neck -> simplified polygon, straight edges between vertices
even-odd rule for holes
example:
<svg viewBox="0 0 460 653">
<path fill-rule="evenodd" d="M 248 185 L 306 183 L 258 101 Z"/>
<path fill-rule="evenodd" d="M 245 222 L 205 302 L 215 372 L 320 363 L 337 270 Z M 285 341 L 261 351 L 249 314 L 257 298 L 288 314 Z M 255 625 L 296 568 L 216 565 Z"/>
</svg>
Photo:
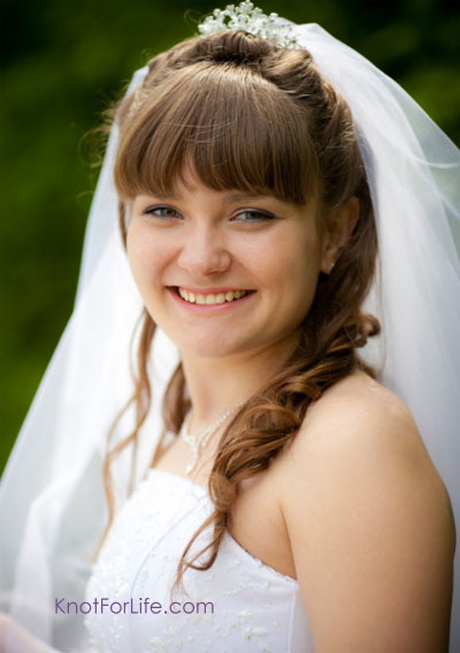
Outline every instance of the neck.
<svg viewBox="0 0 460 653">
<path fill-rule="evenodd" d="M 282 348 L 271 349 L 250 355 L 238 355 L 222 358 L 201 358 L 182 352 L 182 359 L 185 378 L 192 405 L 192 418 L 190 424 L 190 432 L 200 431 L 219 418 L 226 410 L 247 400 L 256 392 L 264 387 L 269 381 L 282 367 L 294 350 L 296 344 L 291 341 Z"/>
</svg>

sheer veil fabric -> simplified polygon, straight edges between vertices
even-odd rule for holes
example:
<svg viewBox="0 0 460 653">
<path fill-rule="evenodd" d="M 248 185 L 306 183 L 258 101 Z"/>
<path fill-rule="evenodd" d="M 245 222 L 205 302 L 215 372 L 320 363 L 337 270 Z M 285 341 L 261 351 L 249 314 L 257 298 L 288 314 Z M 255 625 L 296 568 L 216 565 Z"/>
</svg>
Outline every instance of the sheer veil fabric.
<svg viewBox="0 0 460 653">
<path fill-rule="evenodd" d="M 75 310 L 41 384 L 6 469 L 0 491 L 1 571 L 1 607 L 37 636 L 62 651 L 85 650 L 85 632 L 80 618 L 56 614 L 55 599 L 82 601 L 92 561 L 105 520 L 105 504 L 101 473 L 109 426 L 131 393 L 130 346 L 133 331 L 144 308 L 130 275 L 117 224 L 117 199 L 112 180 L 112 165 L 118 137 L 113 128 L 90 215 Z M 404 90 L 356 52 L 332 37 L 316 24 L 296 26 L 280 19 L 280 24 L 290 24 L 301 46 L 310 51 L 323 75 L 337 88 L 352 110 L 375 209 L 379 240 L 379 269 L 367 306 L 381 320 L 383 335 L 366 347 L 365 356 L 378 368 L 380 381 L 399 395 L 411 409 L 432 458 L 449 490 L 456 517 L 460 524 L 460 337 L 460 267 L 458 251 L 460 240 L 459 151 Z M 165 334 L 156 334 L 152 362 L 154 403 L 142 433 L 136 475 L 142 479 L 161 433 L 161 399 L 165 384 L 179 356 Z M 450 651 L 460 650 L 460 578 L 458 554 Z M 115 476 L 118 501 L 125 497 L 130 465 L 127 451 L 116 464 Z M 128 93 L 140 85 L 146 73 L 146 67 L 135 74 Z M 128 412 L 115 437 L 123 435 L 134 417 Z"/>
</svg>

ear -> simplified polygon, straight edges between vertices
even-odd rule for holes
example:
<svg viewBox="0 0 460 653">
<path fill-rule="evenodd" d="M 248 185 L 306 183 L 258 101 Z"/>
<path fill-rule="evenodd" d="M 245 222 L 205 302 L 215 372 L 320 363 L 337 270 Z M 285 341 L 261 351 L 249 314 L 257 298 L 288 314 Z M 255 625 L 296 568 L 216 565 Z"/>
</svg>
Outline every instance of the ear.
<svg viewBox="0 0 460 653">
<path fill-rule="evenodd" d="M 359 218 L 360 206 L 359 201 L 357 197 L 352 197 L 345 202 L 342 206 L 329 212 L 326 219 L 326 225 L 323 240 L 323 251 L 320 270 L 328 275 L 332 270 L 337 260 L 342 252 L 345 248 Z"/>
</svg>

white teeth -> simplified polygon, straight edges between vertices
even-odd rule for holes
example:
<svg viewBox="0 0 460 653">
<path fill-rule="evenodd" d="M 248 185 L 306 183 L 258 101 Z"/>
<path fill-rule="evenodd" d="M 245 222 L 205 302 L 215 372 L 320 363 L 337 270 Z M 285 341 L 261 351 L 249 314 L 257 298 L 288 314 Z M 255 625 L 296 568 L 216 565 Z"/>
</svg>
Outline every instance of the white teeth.
<svg viewBox="0 0 460 653">
<path fill-rule="evenodd" d="M 216 294 L 195 294 L 179 287 L 178 292 L 181 298 L 190 303 L 195 303 L 201 305 L 210 305 L 221 304 L 235 300 L 247 295 L 249 291 L 245 290 L 234 290 Z"/>
</svg>

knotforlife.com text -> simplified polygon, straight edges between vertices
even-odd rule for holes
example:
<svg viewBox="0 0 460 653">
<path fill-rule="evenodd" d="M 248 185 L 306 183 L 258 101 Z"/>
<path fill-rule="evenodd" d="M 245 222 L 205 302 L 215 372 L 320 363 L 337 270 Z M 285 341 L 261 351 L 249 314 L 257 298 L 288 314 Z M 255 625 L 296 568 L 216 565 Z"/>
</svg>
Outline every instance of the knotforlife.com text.
<svg viewBox="0 0 460 653">
<path fill-rule="evenodd" d="M 214 606 L 213 602 L 206 602 L 202 601 L 194 602 L 189 601 L 183 602 L 174 601 L 168 604 L 163 604 L 157 601 L 153 601 L 148 597 L 131 598 L 126 601 L 114 601 L 106 597 L 96 598 L 90 601 L 85 601 L 79 602 L 66 600 L 66 597 L 55 598 L 55 614 L 73 615 L 102 614 L 106 613 L 136 615 L 150 614 L 154 615 L 159 614 L 214 614 Z"/>
</svg>

